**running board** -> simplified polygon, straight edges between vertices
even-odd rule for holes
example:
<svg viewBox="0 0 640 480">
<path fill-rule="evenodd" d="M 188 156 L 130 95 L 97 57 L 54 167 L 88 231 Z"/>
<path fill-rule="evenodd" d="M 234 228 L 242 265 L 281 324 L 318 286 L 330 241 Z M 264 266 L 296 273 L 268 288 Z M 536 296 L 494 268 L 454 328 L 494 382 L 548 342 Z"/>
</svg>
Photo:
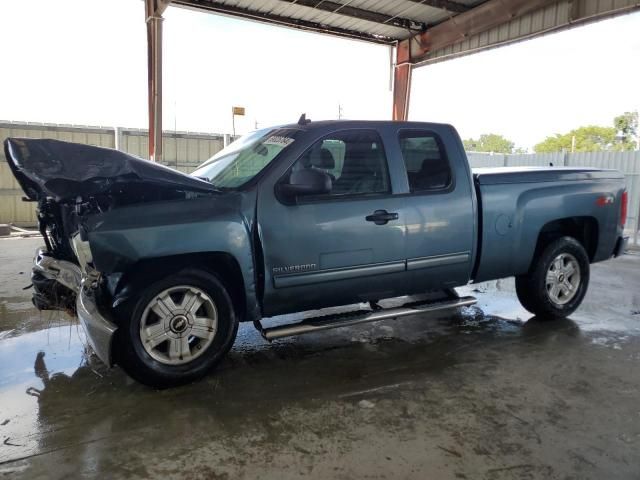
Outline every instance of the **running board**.
<svg viewBox="0 0 640 480">
<path fill-rule="evenodd" d="M 438 311 L 473 305 L 477 302 L 476 297 L 466 296 L 440 301 L 409 304 L 399 307 L 369 311 L 358 311 L 329 315 L 306 319 L 296 323 L 260 329 L 262 336 L 269 341 L 280 338 L 335 328 L 355 325 L 370 322 Z"/>
</svg>

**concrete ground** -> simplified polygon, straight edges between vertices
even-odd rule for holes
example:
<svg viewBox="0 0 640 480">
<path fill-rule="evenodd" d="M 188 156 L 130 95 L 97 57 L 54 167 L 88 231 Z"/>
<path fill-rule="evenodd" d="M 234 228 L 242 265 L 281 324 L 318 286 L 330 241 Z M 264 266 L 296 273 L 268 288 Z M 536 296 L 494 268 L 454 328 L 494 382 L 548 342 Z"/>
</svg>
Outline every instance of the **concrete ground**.
<svg viewBox="0 0 640 480">
<path fill-rule="evenodd" d="M 477 295 L 479 305 L 444 315 L 407 318 L 281 340 L 268 345 L 250 325 L 243 325 L 233 351 L 219 369 L 198 383 L 168 391 L 153 391 L 128 379 L 119 368 L 108 370 L 87 352 L 82 332 L 75 322 L 61 313 L 38 313 L 30 304 L 27 286 L 32 252 L 39 243 L 39 239 L 0 239 L 0 478 L 132 478 L 291 479 L 295 478 L 546 479 L 640 479 L 640 255 L 631 255 L 593 266 L 591 287 L 583 305 L 570 320 L 549 323 L 532 317 L 518 305 L 511 279 L 461 289 L 461 293 Z"/>
</svg>

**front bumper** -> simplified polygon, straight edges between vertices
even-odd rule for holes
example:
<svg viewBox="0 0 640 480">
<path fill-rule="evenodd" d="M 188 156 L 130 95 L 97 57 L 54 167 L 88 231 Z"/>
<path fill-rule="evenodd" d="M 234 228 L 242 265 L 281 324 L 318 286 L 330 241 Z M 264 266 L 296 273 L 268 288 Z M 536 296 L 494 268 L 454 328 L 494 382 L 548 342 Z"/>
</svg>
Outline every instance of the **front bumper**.
<svg viewBox="0 0 640 480">
<path fill-rule="evenodd" d="M 35 254 L 33 271 L 47 279 L 58 283 L 75 294 L 75 312 L 86 333 L 89 342 L 98 357 L 109 367 L 113 365 L 112 348 L 113 335 L 117 329 L 117 325 L 105 317 L 98 308 L 95 297 L 94 279 L 83 272 L 76 264 L 66 261 L 56 259 L 47 254 L 43 248 L 39 248 Z M 46 301 L 49 308 L 57 308 L 68 311 L 66 304 L 59 304 L 57 295 L 53 295 L 54 299 L 49 297 Z M 36 291 L 34 295 L 34 303 L 40 308 L 39 304 L 48 293 L 51 297 L 50 292 Z"/>
<path fill-rule="evenodd" d="M 87 288 L 82 287 L 76 301 L 76 309 L 77 315 L 87 335 L 90 344 L 98 357 L 109 367 L 113 366 L 112 349 L 112 344 L 113 338 L 118 326 L 106 318 L 101 314 L 95 301 L 94 293 Z"/>
</svg>

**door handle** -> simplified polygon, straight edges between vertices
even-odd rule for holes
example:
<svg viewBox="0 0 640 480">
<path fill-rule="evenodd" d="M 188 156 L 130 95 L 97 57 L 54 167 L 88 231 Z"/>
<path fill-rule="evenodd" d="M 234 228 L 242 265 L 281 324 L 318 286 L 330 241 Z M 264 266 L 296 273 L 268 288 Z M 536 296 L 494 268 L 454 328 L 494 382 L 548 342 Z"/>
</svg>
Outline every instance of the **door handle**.
<svg viewBox="0 0 640 480">
<path fill-rule="evenodd" d="M 376 210 L 373 214 L 365 217 L 366 221 L 374 222 L 377 225 L 383 225 L 387 223 L 392 220 L 397 220 L 399 217 L 398 213 L 390 212 L 385 211 L 387 210 Z"/>
</svg>

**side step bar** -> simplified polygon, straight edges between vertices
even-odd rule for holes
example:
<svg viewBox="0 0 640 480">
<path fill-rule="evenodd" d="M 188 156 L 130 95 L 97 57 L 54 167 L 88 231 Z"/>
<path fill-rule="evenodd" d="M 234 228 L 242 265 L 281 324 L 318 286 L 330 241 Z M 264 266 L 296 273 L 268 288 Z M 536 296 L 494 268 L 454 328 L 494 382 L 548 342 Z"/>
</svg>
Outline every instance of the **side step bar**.
<svg viewBox="0 0 640 480">
<path fill-rule="evenodd" d="M 375 321 L 444 310 L 473 305 L 477 302 L 476 297 L 467 296 L 432 302 L 423 302 L 404 305 L 400 307 L 369 311 L 363 310 L 306 319 L 296 323 L 261 329 L 262 336 L 269 341 L 280 338 L 335 328 L 355 325 Z"/>
</svg>

